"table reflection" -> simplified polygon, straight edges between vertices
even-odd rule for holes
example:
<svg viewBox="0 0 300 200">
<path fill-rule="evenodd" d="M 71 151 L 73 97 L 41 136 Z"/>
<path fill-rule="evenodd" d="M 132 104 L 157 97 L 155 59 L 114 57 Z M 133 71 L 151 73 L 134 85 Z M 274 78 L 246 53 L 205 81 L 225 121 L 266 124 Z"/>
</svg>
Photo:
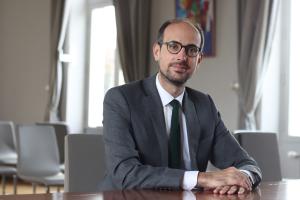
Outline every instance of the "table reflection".
<svg viewBox="0 0 300 200">
<path fill-rule="evenodd" d="M 249 193 L 241 195 L 236 194 L 234 195 L 224 195 L 214 194 L 210 191 L 201 192 L 181 191 L 163 191 L 141 190 L 134 190 L 120 191 L 104 192 L 103 195 L 103 199 L 106 200 L 140 200 L 138 199 L 147 200 L 165 200 L 169 199 L 180 200 L 259 200 L 261 195 L 259 194 L 261 194 L 259 189 L 256 190 Z"/>
</svg>

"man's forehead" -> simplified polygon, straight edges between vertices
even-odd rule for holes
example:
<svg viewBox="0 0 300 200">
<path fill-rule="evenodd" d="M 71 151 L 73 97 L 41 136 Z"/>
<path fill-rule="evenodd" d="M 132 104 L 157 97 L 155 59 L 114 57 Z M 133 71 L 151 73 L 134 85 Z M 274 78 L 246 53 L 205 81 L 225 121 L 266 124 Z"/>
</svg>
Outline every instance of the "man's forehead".
<svg viewBox="0 0 300 200">
<path fill-rule="evenodd" d="M 188 37 L 187 33 L 191 33 L 193 34 L 189 36 L 191 37 L 192 36 L 194 40 L 195 39 L 200 41 L 201 39 L 199 31 L 191 24 L 187 22 L 178 22 L 170 24 L 168 27 L 167 26 L 164 32 L 164 38 L 172 38 L 178 36 L 184 36 L 184 38 L 186 38 Z"/>
<path fill-rule="evenodd" d="M 184 29 L 180 29 L 180 30 L 185 31 L 188 29 L 191 29 L 195 31 L 195 33 L 196 33 L 200 34 L 196 27 L 190 22 L 188 21 L 182 21 L 178 22 L 175 22 L 167 26 L 165 31 L 169 29 L 172 29 L 176 27 L 180 26 L 184 27 Z"/>
</svg>

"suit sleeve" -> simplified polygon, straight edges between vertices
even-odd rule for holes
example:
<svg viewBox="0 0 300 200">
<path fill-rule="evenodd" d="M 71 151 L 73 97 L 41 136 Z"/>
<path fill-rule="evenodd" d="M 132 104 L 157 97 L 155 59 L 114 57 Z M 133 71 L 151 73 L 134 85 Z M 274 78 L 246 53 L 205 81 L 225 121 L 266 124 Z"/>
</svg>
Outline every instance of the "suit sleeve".
<svg viewBox="0 0 300 200">
<path fill-rule="evenodd" d="M 104 138 L 106 158 L 106 162 L 108 171 L 108 175 L 111 179 L 112 182 L 117 189 L 133 189 L 131 188 L 142 189 L 150 188 L 153 189 L 160 189 L 164 188 L 169 189 L 180 189 L 182 180 L 184 174 L 184 170 L 172 169 L 165 167 L 155 167 L 151 166 L 146 163 L 141 163 L 139 155 L 139 151 L 133 137 L 133 129 L 131 123 L 130 107 L 120 88 L 113 88 L 107 92 L 104 101 L 103 123 L 104 129 Z"/>
<path fill-rule="evenodd" d="M 233 136 L 228 130 L 225 126 L 221 118 L 220 114 L 217 110 L 211 98 L 209 97 L 211 104 L 212 113 L 213 113 L 215 121 L 214 139 L 212 151 L 211 161 L 217 168 L 223 169 L 232 166 L 242 170 L 247 170 L 251 172 L 254 176 L 254 182 L 253 186 L 256 187 L 260 183 L 261 179 L 261 171 L 256 162 L 253 158 L 248 155 L 246 151 L 242 148 Z"/>
</svg>

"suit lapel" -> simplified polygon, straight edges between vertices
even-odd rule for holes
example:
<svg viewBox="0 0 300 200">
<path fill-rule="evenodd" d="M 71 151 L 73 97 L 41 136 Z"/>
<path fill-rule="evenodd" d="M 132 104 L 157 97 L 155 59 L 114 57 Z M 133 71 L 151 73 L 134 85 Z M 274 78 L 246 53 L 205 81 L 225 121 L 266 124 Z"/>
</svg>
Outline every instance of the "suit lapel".
<svg viewBox="0 0 300 200">
<path fill-rule="evenodd" d="M 194 102 L 189 98 L 188 94 L 187 90 L 184 96 L 183 106 L 183 110 L 185 114 L 187 127 L 188 136 L 189 146 L 190 157 L 191 161 L 191 165 L 192 169 L 197 169 L 197 160 L 196 162 L 197 155 L 196 155 L 198 147 L 200 134 L 200 126 Z"/>
<path fill-rule="evenodd" d="M 156 137 L 160 148 L 161 156 L 161 160 L 162 166 L 168 166 L 168 137 L 167 137 L 165 121 L 164 115 L 163 108 L 158 92 L 155 84 L 155 80 L 156 76 L 153 76 L 145 80 L 144 85 L 146 93 L 146 97 L 144 101 L 144 105 L 147 111 L 144 115 L 148 115 L 154 128 Z"/>
</svg>

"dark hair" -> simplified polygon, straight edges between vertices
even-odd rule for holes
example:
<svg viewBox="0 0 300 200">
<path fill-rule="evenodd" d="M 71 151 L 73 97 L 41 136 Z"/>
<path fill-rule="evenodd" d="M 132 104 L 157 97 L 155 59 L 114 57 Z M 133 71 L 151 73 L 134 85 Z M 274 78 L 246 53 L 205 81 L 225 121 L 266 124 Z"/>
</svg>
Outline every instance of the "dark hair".
<svg viewBox="0 0 300 200">
<path fill-rule="evenodd" d="M 178 18 L 174 19 L 168 20 L 163 23 L 159 29 L 157 36 L 157 38 L 156 42 L 161 45 L 163 42 L 164 32 L 167 27 L 172 24 L 180 23 L 182 22 L 187 23 L 193 27 L 197 30 L 200 36 L 201 40 L 200 46 L 200 50 L 202 51 L 204 46 L 204 34 L 202 29 L 198 23 L 194 23 L 194 22 L 188 19 L 184 18 Z"/>
</svg>

